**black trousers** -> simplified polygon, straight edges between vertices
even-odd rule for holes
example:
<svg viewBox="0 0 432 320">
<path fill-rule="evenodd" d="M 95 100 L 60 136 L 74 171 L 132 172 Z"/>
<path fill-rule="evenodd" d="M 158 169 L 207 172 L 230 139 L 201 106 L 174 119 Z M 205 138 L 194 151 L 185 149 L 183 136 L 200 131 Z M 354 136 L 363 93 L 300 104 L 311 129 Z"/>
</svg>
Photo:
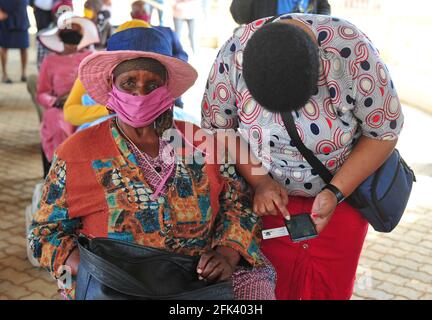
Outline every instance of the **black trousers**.
<svg viewBox="0 0 432 320">
<path fill-rule="evenodd" d="M 34 10 L 34 14 L 37 26 L 37 30 L 39 31 L 48 27 L 53 20 L 51 11 L 49 9 L 48 11 L 35 7 Z"/>
</svg>

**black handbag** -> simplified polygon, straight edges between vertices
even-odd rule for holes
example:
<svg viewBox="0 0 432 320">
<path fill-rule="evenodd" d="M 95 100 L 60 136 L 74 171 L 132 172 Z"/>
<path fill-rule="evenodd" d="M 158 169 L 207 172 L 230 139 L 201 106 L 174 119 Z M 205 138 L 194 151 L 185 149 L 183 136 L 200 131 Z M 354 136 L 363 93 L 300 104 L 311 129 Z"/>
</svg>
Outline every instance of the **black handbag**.
<svg viewBox="0 0 432 320">
<path fill-rule="evenodd" d="M 409 199 L 413 184 L 416 180 L 414 172 L 405 162 L 396 149 L 386 161 L 386 162 L 360 185 L 347 200 L 349 204 L 356 208 L 376 231 L 390 233 L 398 224 L 406 208 Z M 334 177 L 331 173 L 313 153 L 303 143 L 297 131 L 292 114 L 288 112 L 281 115 L 289 135 L 298 150 L 307 161 L 318 173 L 328 185 Z"/>
<path fill-rule="evenodd" d="M 106 238 L 87 239 L 81 236 L 78 240 L 80 256 L 80 261 L 77 278 L 76 300 L 234 300 L 232 281 L 210 284 L 198 279 L 196 269 L 199 258 L 180 254 L 171 253 L 167 251 Z"/>
</svg>

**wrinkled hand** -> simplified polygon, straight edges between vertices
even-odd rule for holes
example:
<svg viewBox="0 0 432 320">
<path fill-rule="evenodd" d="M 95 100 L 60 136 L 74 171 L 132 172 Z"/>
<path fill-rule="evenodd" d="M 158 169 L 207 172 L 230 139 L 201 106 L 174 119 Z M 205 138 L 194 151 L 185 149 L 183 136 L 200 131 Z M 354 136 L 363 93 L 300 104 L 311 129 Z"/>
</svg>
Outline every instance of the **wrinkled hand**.
<svg viewBox="0 0 432 320">
<path fill-rule="evenodd" d="M 317 195 L 314 201 L 312 209 L 312 218 L 316 226 L 318 233 L 322 232 L 329 222 L 336 208 L 337 204 L 337 199 L 335 195 L 329 190 L 325 189 Z"/>
<path fill-rule="evenodd" d="M 240 259 L 239 253 L 232 249 L 227 247 L 219 247 L 215 250 L 211 250 L 201 255 L 201 257 L 197 267 L 197 271 L 200 280 L 204 280 L 210 282 L 217 282 L 229 280 L 232 275 Z"/>
<path fill-rule="evenodd" d="M 80 259 L 79 250 L 77 246 L 71 253 L 67 259 L 65 263 L 65 265 L 70 267 L 71 269 L 72 275 L 77 275 L 78 271 L 78 267 L 80 262 Z"/>
<path fill-rule="evenodd" d="M 287 190 L 276 181 L 267 176 L 259 184 L 255 186 L 254 202 L 253 209 L 256 214 L 260 216 L 267 215 L 277 215 L 279 210 L 285 218 L 289 220 L 290 215 L 287 209 L 288 199 L 288 195 Z"/>
</svg>

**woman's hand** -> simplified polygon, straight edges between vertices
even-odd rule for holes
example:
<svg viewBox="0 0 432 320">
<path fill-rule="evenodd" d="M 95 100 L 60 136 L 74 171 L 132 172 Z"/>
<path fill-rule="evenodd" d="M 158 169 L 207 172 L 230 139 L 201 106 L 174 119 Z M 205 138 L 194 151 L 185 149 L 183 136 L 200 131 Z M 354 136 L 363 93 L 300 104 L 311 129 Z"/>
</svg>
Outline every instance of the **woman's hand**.
<svg viewBox="0 0 432 320">
<path fill-rule="evenodd" d="M 57 98 L 54 104 L 54 107 L 57 108 L 61 109 L 63 108 L 66 101 L 68 97 L 68 94 L 61 96 Z"/>
<path fill-rule="evenodd" d="M 263 176 L 260 182 L 255 185 L 254 189 L 255 189 L 253 210 L 256 214 L 260 216 L 267 215 L 277 215 L 279 210 L 286 219 L 289 220 L 289 213 L 287 209 L 288 199 L 288 195 L 287 190 L 269 176 Z"/>
<path fill-rule="evenodd" d="M 347 197 L 350 196 L 361 183 L 381 166 L 391 154 L 395 147 L 397 140 L 392 140 L 388 141 L 382 140 L 378 140 L 362 136 L 343 165 L 338 171 L 330 183 L 334 185 Z M 321 232 L 325 227 L 329 221 L 337 205 L 337 200 L 335 195 L 330 191 L 326 189 L 315 197 L 312 212 L 312 218 L 317 226 L 317 231 Z"/>
<path fill-rule="evenodd" d="M 312 209 L 312 218 L 316 226 L 318 233 L 322 232 L 329 222 L 336 208 L 337 204 L 337 199 L 335 195 L 329 190 L 325 189 L 318 194 L 315 198 Z"/>
<path fill-rule="evenodd" d="M 77 275 L 78 271 L 78 267 L 80 262 L 80 257 L 78 247 L 76 247 L 71 253 L 67 259 L 65 263 L 65 265 L 71 268 L 71 271 L 72 275 Z"/>
<path fill-rule="evenodd" d="M 236 251 L 228 247 L 221 247 L 216 247 L 216 250 L 212 250 L 207 252 L 202 255 L 199 262 L 197 267 L 197 271 L 200 280 L 204 280 L 210 282 L 217 282 L 229 280 L 232 275 L 240 259 L 240 254 Z"/>
</svg>

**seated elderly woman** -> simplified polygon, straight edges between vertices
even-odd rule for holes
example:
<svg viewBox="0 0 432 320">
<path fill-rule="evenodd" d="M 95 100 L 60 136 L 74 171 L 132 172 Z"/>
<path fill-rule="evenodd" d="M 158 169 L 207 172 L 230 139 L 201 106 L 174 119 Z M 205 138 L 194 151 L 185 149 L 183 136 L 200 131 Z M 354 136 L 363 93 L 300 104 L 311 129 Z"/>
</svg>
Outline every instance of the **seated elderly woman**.
<svg viewBox="0 0 432 320">
<path fill-rule="evenodd" d="M 96 26 L 87 19 L 75 16 L 71 12 L 66 12 L 59 17 L 58 22 L 59 28 L 51 29 L 38 35 L 38 38 L 42 45 L 50 49 L 53 53 L 47 56 L 42 63 L 37 83 L 37 101 L 44 109 L 42 120 L 41 133 L 41 137 L 44 160 L 44 177 L 48 172 L 49 166 L 55 150 L 73 131 L 73 127 L 63 120 L 63 106 L 71 90 L 78 73 L 78 68 L 81 61 L 86 57 L 92 53 L 87 47 L 100 41 Z"/>
<path fill-rule="evenodd" d="M 171 113 L 175 98 L 180 96 L 193 85 L 197 77 L 196 71 L 188 63 L 171 56 L 170 46 L 159 31 L 149 28 L 132 28 L 115 34 L 109 39 L 107 51 L 93 54 L 82 61 L 79 74 L 84 86 L 92 98 L 117 114 L 117 117 L 75 134 L 58 148 L 45 184 L 39 211 L 35 214 L 30 238 L 35 256 L 56 278 L 62 277 L 62 265 L 69 266 L 73 276 L 80 270 L 80 251 L 77 247 L 77 239 L 80 234 L 90 239 L 100 238 L 113 239 L 191 256 L 197 256 L 199 261 L 194 272 L 197 279 L 211 283 L 232 279 L 234 295 L 238 299 L 274 299 L 274 270 L 260 251 L 260 220 L 252 211 L 248 187 L 237 174 L 233 166 L 197 162 L 185 149 L 186 141 L 180 148 L 171 145 L 162 133 L 169 128 L 184 139 L 185 122 L 173 122 Z M 74 298 L 74 287 L 65 291 L 67 298 Z M 132 41 L 144 38 L 148 41 Z"/>
</svg>

